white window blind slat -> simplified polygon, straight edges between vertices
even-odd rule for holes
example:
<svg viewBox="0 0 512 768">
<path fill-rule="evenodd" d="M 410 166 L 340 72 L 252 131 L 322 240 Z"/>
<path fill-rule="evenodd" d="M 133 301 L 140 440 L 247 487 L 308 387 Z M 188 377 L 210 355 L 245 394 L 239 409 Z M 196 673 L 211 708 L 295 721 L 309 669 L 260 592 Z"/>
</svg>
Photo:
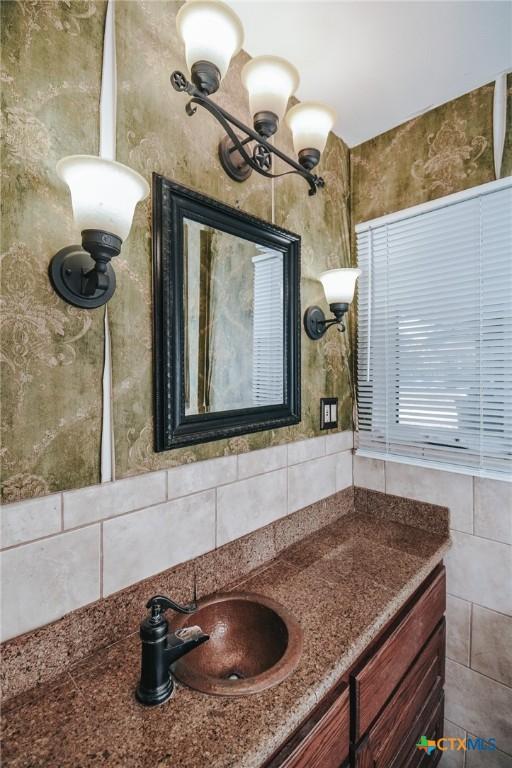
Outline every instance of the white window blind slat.
<svg viewBox="0 0 512 768">
<path fill-rule="evenodd" d="M 358 264 L 363 271 L 359 281 L 358 372 L 359 448 L 383 455 L 413 458 L 474 470 L 512 473 L 512 179 L 485 185 L 466 199 L 436 201 L 433 210 L 413 209 L 357 227 Z"/>
</svg>

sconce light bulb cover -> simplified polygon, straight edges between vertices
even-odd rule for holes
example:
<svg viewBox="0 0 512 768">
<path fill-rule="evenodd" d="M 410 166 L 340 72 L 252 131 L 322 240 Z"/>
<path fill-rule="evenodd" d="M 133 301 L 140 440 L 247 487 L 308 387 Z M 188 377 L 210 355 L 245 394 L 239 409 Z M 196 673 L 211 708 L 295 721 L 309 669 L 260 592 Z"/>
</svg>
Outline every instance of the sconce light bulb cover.
<svg viewBox="0 0 512 768">
<path fill-rule="evenodd" d="M 244 33 L 242 24 L 238 16 L 230 6 L 220 0 L 189 0 L 179 10 L 176 19 L 177 30 L 185 46 L 185 54 L 187 65 L 192 76 L 193 65 L 199 62 L 208 62 L 215 66 L 220 74 L 219 80 L 225 76 L 231 60 L 241 49 L 244 41 Z"/>
<path fill-rule="evenodd" d="M 353 299 L 356 282 L 362 271 L 357 268 L 341 268 L 327 271 L 320 274 L 318 279 L 322 283 L 326 299 L 329 305 L 336 304 L 350 304 Z"/>
<path fill-rule="evenodd" d="M 336 117 L 334 110 L 320 102 L 300 102 L 289 110 L 286 116 L 286 122 L 292 133 L 295 152 L 299 155 L 301 151 L 315 149 L 321 154 L 324 150 L 328 135 L 334 124 Z"/>
<path fill-rule="evenodd" d="M 149 195 L 149 186 L 146 180 L 134 170 L 120 163 L 95 156 L 83 155 L 75 155 L 61 159 L 56 166 L 57 173 L 70 189 L 75 222 L 81 231 L 88 230 L 97 230 L 109 233 L 124 241 L 129 236 L 136 204 Z"/>
<path fill-rule="evenodd" d="M 298 87 L 300 79 L 298 71 L 289 61 L 277 56 L 264 55 L 253 58 L 244 65 L 241 75 L 242 82 L 249 94 L 250 111 L 254 118 L 260 112 L 270 112 L 276 116 L 278 121 L 283 118 L 287 107 L 289 98 L 294 94 Z"/>
</svg>

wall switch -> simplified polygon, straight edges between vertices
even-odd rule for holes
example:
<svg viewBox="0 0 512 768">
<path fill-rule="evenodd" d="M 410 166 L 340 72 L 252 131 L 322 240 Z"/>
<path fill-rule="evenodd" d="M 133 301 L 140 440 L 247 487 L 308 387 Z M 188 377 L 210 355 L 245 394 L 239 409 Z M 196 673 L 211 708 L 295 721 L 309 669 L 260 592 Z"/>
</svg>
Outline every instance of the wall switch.
<svg viewBox="0 0 512 768">
<path fill-rule="evenodd" d="M 337 414 L 338 398 L 320 398 L 320 430 L 336 428 L 338 423 Z"/>
</svg>

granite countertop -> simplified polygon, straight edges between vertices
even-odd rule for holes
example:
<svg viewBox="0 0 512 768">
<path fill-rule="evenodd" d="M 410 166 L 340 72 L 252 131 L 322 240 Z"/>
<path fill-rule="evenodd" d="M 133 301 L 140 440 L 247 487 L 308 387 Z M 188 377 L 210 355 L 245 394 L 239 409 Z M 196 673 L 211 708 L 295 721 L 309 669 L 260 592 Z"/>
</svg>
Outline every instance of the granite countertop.
<svg viewBox="0 0 512 768">
<path fill-rule="evenodd" d="M 450 543 L 447 535 L 433 534 L 399 523 L 360 514 L 348 514 L 285 550 L 274 561 L 230 587 L 267 595 L 289 607 L 304 629 L 304 652 L 298 669 L 280 685 L 261 693 L 239 698 L 210 697 L 177 685 L 172 699 L 159 708 L 144 708 L 133 698 L 140 668 L 140 652 L 138 632 L 93 655 L 4 713 L 2 758 L 4 766 L 48 766 L 61 768 L 91 766 L 199 768 L 258 768 L 287 738 L 342 675 L 442 558 Z"/>
</svg>

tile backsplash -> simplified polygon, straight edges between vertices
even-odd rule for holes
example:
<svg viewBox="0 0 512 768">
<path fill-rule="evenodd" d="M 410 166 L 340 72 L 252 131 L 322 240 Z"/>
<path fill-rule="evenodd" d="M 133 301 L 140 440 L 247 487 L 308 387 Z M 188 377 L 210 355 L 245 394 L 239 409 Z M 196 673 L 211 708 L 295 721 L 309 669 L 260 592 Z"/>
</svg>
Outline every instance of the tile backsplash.
<svg viewBox="0 0 512 768">
<path fill-rule="evenodd" d="M 352 432 L 348 431 L 237 455 L 195 462 L 167 470 L 151 472 L 109 483 L 2 506 L 2 544 L 1 561 L 3 588 L 2 615 L 2 640 L 6 640 L 51 622 L 78 608 L 235 540 L 352 485 Z"/>
</svg>

